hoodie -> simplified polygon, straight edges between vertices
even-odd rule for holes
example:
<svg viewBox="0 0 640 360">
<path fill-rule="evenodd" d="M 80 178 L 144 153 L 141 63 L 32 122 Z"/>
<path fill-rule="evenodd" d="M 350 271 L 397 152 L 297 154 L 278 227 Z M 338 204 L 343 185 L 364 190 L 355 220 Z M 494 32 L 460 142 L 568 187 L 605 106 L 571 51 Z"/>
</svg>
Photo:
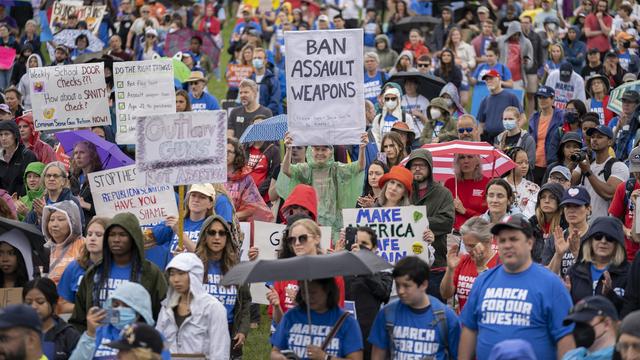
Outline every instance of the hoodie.
<svg viewBox="0 0 640 360">
<path fill-rule="evenodd" d="M 30 212 L 32 208 L 33 200 L 37 198 L 41 198 L 43 194 L 45 189 L 41 182 L 40 182 L 38 187 L 34 190 L 30 190 L 27 184 L 27 177 L 28 173 L 33 173 L 42 176 L 45 164 L 41 162 L 33 162 L 26 167 L 23 179 L 25 186 L 26 195 L 20 198 L 20 200 L 26 207 Z"/>
<path fill-rule="evenodd" d="M 84 245 L 82 237 L 82 227 L 80 210 L 74 202 L 66 200 L 57 203 L 45 206 L 43 210 L 42 225 L 42 232 L 47 242 L 46 245 L 50 250 L 50 268 L 48 277 L 56 283 L 57 285 L 67 265 L 79 255 Z M 70 231 L 69 235 L 61 243 L 56 243 L 50 233 L 48 227 L 51 214 L 55 212 L 62 212 L 66 217 Z"/>
<path fill-rule="evenodd" d="M 421 136 L 420 141 L 424 144 L 432 143 L 435 135 L 439 143 L 458 139 L 458 134 L 456 122 L 451 116 L 447 101 L 443 98 L 437 97 L 432 99 L 426 110 L 428 120 L 425 125 Z M 437 119 L 433 119 L 431 116 L 431 108 L 436 108 L 440 109 L 442 115 Z"/>
<path fill-rule="evenodd" d="M 395 64 L 398 57 L 398 53 L 394 50 L 390 48 L 390 44 L 389 41 L 388 36 L 383 34 L 378 34 L 375 38 L 376 43 L 382 40 L 386 45 L 385 49 L 379 50 L 376 45 L 375 51 L 379 58 L 379 68 L 387 71 L 391 69 Z"/>
<path fill-rule="evenodd" d="M 496 41 L 497 42 L 500 56 L 498 61 L 503 64 L 508 64 L 509 48 L 509 38 L 513 35 L 518 34 L 520 49 L 520 70 L 521 78 L 526 86 L 527 81 L 526 72 L 533 65 L 534 61 L 533 47 L 530 40 L 522 33 L 521 24 L 517 21 L 511 21 L 509 24 L 506 34 L 497 38 Z"/>
<path fill-rule="evenodd" d="M 410 50 L 403 50 L 397 58 L 392 68 L 391 68 L 388 73 L 390 77 L 400 72 L 417 72 L 417 69 L 411 65 L 408 69 L 404 70 L 398 70 L 397 67 L 398 66 L 400 62 L 402 57 L 405 56 L 409 58 L 410 62 L 410 64 L 414 64 L 414 55 L 412 51 Z"/>
<path fill-rule="evenodd" d="M 376 115 L 372 122 L 371 133 L 372 134 L 379 151 L 382 151 L 382 146 L 381 142 L 384 135 L 391 130 L 393 123 L 400 121 L 405 122 L 415 133 L 413 117 L 408 113 L 402 109 L 401 103 L 402 96 L 403 94 L 401 88 L 395 86 L 397 83 L 390 82 L 391 86 L 387 86 L 384 91 L 383 96 L 388 94 L 397 96 L 397 106 L 391 110 L 384 103 L 380 114 Z"/>
<path fill-rule="evenodd" d="M 160 269 L 150 261 L 145 259 L 143 236 L 138 219 L 132 213 L 118 213 L 108 224 L 104 232 L 103 249 L 103 259 L 88 269 L 78 288 L 74 310 L 69 322 L 83 332 L 86 328 L 86 314 L 91 307 L 100 305 L 99 295 L 104 288 L 108 281 L 113 262 L 113 257 L 108 242 L 108 234 L 112 227 L 117 226 L 124 228 L 133 242 L 132 247 L 131 273 L 128 281 L 138 283 L 150 292 L 151 300 L 151 307 L 154 318 L 160 310 L 160 301 L 166 297 L 167 283 Z M 116 292 L 121 287 L 117 287 L 112 293 Z"/>
<path fill-rule="evenodd" d="M 23 105 L 25 109 L 31 109 L 32 105 L 31 99 L 30 97 L 31 93 L 30 88 L 30 83 L 28 71 L 20 79 L 18 85 L 18 89 L 23 96 L 22 101 L 23 101 Z M 26 64 L 28 69 L 28 66 L 30 59 L 35 57 L 37 61 L 38 65 L 37 67 L 43 67 L 43 62 L 40 56 L 34 53 L 28 57 Z"/>
<path fill-rule="evenodd" d="M 298 206 L 303 208 L 307 210 L 311 213 L 313 222 L 317 222 L 318 211 L 317 208 L 317 197 L 315 189 L 312 186 L 304 184 L 298 184 L 293 190 L 289 196 L 285 201 L 282 207 L 283 215 L 282 214 L 286 224 L 286 216 L 284 215 L 284 211 L 287 207 L 292 206 Z"/>
<path fill-rule="evenodd" d="M 46 164 L 56 160 L 55 154 L 51 146 L 46 143 L 40 139 L 40 132 L 36 131 L 35 128 L 34 121 L 32 113 L 27 113 L 20 117 L 16 118 L 16 124 L 20 124 L 22 122 L 26 123 L 29 127 L 31 131 L 31 136 L 28 143 L 23 142 L 27 149 L 31 150 L 39 161 Z"/>
<path fill-rule="evenodd" d="M 456 121 L 458 117 L 466 112 L 464 108 L 460 102 L 460 98 L 458 90 L 453 83 L 447 83 L 441 90 L 439 96 L 442 97 L 445 93 L 452 99 L 457 109 L 452 116 Z"/>
<path fill-rule="evenodd" d="M 171 260 L 166 269 L 167 274 L 171 268 L 189 273 L 189 293 L 192 298 L 190 302 L 190 314 L 179 327 L 176 322 L 174 309 L 178 306 L 181 295 L 173 287 L 169 287 L 166 299 L 162 301 L 162 308 L 159 315 L 156 329 L 165 336 L 171 353 L 204 354 L 207 359 L 216 360 L 225 360 L 229 358 L 230 342 L 226 311 L 224 306 L 217 299 L 206 292 L 203 286 L 204 269 L 202 261 L 193 253 L 180 253 Z"/>
<path fill-rule="evenodd" d="M 5 242 L 13 247 L 19 251 L 24 261 L 28 278 L 28 280 L 33 280 L 34 270 L 32 253 L 32 249 L 29 241 L 24 234 L 20 230 L 16 229 L 12 229 L 0 235 L 0 242 Z M 19 287 L 25 284 L 17 284 Z"/>
<path fill-rule="evenodd" d="M 432 245 L 435 249 L 435 260 L 433 264 L 433 269 L 441 268 L 443 272 L 446 265 L 446 257 L 447 251 L 446 238 L 453 228 L 455 217 L 455 212 L 453 204 L 453 197 L 450 191 L 438 182 L 433 180 L 433 161 L 431 152 L 426 149 L 421 148 L 415 150 L 411 153 L 405 166 L 410 169 L 411 161 L 415 159 L 422 159 L 427 162 L 429 175 L 427 181 L 427 186 L 426 191 L 421 191 L 418 183 L 414 181 L 411 202 L 413 205 L 420 206 L 426 205 L 427 211 L 426 215 L 429 221 L 429 228 L 434 234 L 435 238 Z"/>
</svg>

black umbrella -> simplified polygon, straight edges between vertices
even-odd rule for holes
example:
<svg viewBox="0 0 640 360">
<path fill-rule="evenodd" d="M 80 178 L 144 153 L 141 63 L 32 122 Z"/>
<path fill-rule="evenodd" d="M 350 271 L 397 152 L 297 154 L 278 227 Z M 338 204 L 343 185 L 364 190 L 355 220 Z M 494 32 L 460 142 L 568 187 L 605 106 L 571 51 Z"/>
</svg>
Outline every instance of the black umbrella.
<svg viewBox="0 0 640 360">
<path fill-rule="evenodd" d="M 414 28 L 418 28 L 431 26 L 439 24 L 442 20 L 438 18 L 432 16 L 424 15 L 419 15 L 415 16 L 411 16 L 402 18 L 395 26 L 396 29 L 402 29 L 408 32 L 409 31 Z"/>
<path fill-rule="evenodd" d="M 32 249 L 34 266 L 42 266 L 44 272 L 48 272 L 49 264 L 49 256 L 48 251 L 46 251 L 44 247 L 45 241 L 44 237 L 40 230 L 35 225 L 21 222 L 1 217 L 0 218 L 0 235 L 13 229 L 16 229 L 22 232 L 27 239 L 28 239 Z"/>
<path fill-rule="evenodd" d="M 417 93 L 425 97 L 429 100 L 439 96 L 441 90 L 446 84 L 444 80 L 438 77 L 431 75 L 425 75 L 418 72 L 400 72 L 388 78 L 387 82 L 396 82 L 404 88 L 405 79 L 412 79 L 418 83 Z"/>
</svg>

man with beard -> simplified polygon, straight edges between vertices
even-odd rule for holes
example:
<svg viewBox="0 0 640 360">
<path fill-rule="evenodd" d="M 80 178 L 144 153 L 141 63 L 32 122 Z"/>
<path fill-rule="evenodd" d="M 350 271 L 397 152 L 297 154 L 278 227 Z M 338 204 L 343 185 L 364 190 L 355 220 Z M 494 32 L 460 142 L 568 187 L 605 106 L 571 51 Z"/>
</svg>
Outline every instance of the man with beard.
<svg viewBox="0 0 640 360">
<path fill-rule="evenodd" d="M 0 313 L 0 359 L 15 360 L 39 360 L 46 359 L 43 353 L 42 346 L 42 324 L 36 312 L 32 307 L 22 304 L 6 306 Z"/>
<path fill-rule="evenodd" d="M 463 114 L 458 118 L 457 124 L 458 136 L 459 140 L 470 141 L 480 141 L 480 134 L 479 134 L 477 122 L 473 115 L 469 114 Z"/>
<path fill-rule="evenodd" d="M 268 108 L 259 104 L 257 100 L 258 86 L 255 81 L 248 79 L 243 79 L 239 85 L 239 96 L 241 105 L 232 109 L 229 115 L 228 124 L 228 135 L 233 137 L 240 138 L 248 126 L 252 124 L 257 115 L 266 118 L 272 117 L 272 111 Z"/>
</svg>

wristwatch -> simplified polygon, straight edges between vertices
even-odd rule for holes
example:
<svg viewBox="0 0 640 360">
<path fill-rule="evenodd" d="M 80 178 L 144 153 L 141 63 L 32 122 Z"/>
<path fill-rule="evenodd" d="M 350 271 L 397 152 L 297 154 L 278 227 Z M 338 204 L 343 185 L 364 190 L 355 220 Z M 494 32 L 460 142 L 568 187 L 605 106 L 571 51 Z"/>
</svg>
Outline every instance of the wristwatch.
<svg viewBox="0 0 640 360">
<path fill-rule="evenodd" d="M 585 178 L 587 178 L 592 175 L 592 172 L 590 171 L 588 171 L 584 173 Z"/>
</svg>

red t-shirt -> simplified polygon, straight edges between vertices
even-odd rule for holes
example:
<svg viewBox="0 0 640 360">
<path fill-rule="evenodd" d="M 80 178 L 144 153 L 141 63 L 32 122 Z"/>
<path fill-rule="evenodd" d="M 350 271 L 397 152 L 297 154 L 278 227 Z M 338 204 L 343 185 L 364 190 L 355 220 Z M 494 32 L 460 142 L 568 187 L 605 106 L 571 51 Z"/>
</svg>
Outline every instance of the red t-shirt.
<svg viewBox="0 0 640 360">
<path fill-rule="evenodd" d="M 628 201 L 627 207 L 624 206 L 624 198 L 626 194 L 626 181 L 620 183 L 617 187 L 612 200 L 608 211 L 610 215 L 615 217 L 620 218 L 624 215 L 624 226 L 631 229 L 634 219 L 634 211 L 630 211 L 631 206 L 633 205 L 630 199 Z M 627 259 L 631 262 L 635 258 L 636 254 L 640 248 L 640 244 L 633 241 L 632 239 L 625 237 L 625 246 L 627 254 Z M 640 189 L 640 184 L 637 180 L 635 183 L 634 190 Z"/>
<path fill-rule="evenodd" d="M 273 286 L 275 290 L 279 295 L 280 305 L 283 312 L 284 313 L 298 305 L 294 302 L 298 291 L 298 280 L 288 280 L 286 281 L 276 281 Z M 339 302 L 338 304 L 340 308 L 344 308 L 345 294 L 345 286 L 343 276 L 338 276 L 334 278 L 339 290 Z M 268 307 L 268 313 L 271 317 L 273 310 L 270 304 Z"/>
<path fill-rule="evenodd" d="M 521 52 L 520 43 L 519 39 L 515 41 L 507 41 L 508 49 L 507 66 L 511 72 L 513 81 L 517 81 L 522 80 L 521 67 Z"/>
<path fill-rule="evenodd" d="M 603 34 L 599 34 L 595 36 L 587 37 L 587 49 L 597 48 L 600 53 L 610 50 L 610 44 L 607 36 Z M 584 28 L 588 27 L 591 31 L 595 31 L 602 30 L 600 26 L 599 22 L 595 14 L 591 12 L 585 19 L 585 23 Z M 613 18 L 608 15 L 603 16 L 603 21 L 607 27 L 611 28 Z"/>
<path fill-rule="evenodd" d="M 457 180 L 457 196 L 463 204 L 466 210 L 466 214 L 460 214 L 456 212 L 455 216 L 454 229 L 459 230 L 462 225 L 471 217 L 481 215 L 487 211 L 487 205 L 485 199 L 484 200 L 486 185 L 489 180 L 487 177 L 483 177 L 480 181 L 470 180 Z M 445 181 L 444 185 L 452 194 L 456 199 L 455 178 L 450 178 Z"/>
<path fill-rule="evenodd" d="M 470 293 L 473 284 L 478 276 L 477 268 L 475 263 L 469 254 L 465 254 L 461 258 L 460 262 L 454 271 L 453 280 L 456 294 L 460 305 L 458 310 L 462 311 Z M 498 264 L 499 258 L 498 252 L 494 254 L 487 264 L 487 268 L 493 268 Z"/>
<path fill-rule="evenodd" d="M 267 177 L 268 173 L 268 162 L 267 158 L 259 148 L 251 147 L 249 153 L 248 165 L 252 170 L 250 175 L 253 179 L 256 186 L 260 186 Z M 264 200 L 268 202 L 268 198 Z"/>
</svg>

